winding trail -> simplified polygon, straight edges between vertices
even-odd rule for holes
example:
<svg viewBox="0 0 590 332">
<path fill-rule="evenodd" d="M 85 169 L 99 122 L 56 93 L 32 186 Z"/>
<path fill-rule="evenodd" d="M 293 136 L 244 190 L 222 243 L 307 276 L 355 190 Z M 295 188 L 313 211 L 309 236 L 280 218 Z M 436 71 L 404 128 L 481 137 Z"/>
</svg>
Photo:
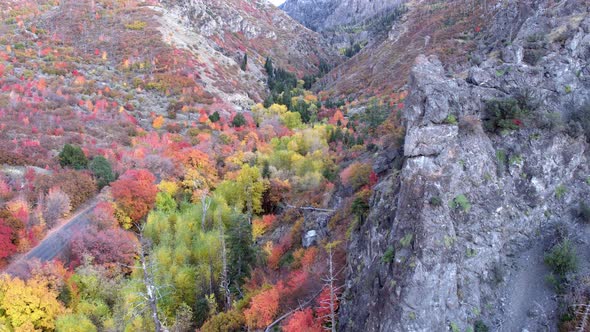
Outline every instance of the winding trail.
<svg viewBox="0 0 590 332">
<path fill-rule="evenodd" d="M 98 199 L 92 199 L 82 207 L 76 211 L 76 213 L 65 220 L 57 227 L 51 230 L 39 244 L 22 255 L 17 259 L 11 262 L 4 270 L 4 272 L 13 275 L 19 275 L 26 271 L 28 263 L 33 260 L 37 260 L 44 262 L 52 260 L 62 254 L 64 250 L 70 242 L 72 237 L 77 231 L 81 231 L 89 225 L 90 221 L 89 216 L 98 202 Z"/>
</svg>

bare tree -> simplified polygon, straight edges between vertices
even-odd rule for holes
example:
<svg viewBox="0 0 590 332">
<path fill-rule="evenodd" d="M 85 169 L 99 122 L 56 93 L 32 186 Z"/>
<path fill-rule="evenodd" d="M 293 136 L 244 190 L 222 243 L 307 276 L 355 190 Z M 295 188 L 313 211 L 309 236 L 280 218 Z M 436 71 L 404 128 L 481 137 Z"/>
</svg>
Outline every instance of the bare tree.
<svg viewBox="0 0 590 332">
<path fill-rule="evenodd" d="M 329 309 L 329 313 L 321 318 L 327 318 L 330 323 L 330 327 L 325 327 L 325 329 L 332 332 L 336 332 L 336 326 L 337 322 L 336 311 L 338 307 L 338 292 L 342 286 L 337 286 L 337 276 L 340 271 L 336 272 L 334 265 L 334 248 L 340 243 L 336 241 L 326 244 L 326 249 L 328 252 L 328 274 L 322 279 L 324 282 L 324 289 L 329 289 L 329 298 L 320 300 L 320 307 L 324 309 Z"/>
<path fill-rule="evenodd" d="M 202 231 L 205 231 L 205 224 L 207 213 L 211 205 L 212 200 L 210 196 L 209 198 L 208 191 L 204 191 L 201 196 L 201 204 L 202 210 L 201 227 Z"/>
<path fill-rule="evenodd" d="M 55 226 L 60 218 L 67 216 L 71 209 L 70 199 L 68 195 L 58 188 L 51 188 L 43 201 L 43 210 L 42 212 L 46 223 L 49 228 L 51 228 Z"/>
<path fill-rule="evenodd" d="M 221 284 L 221 288 L 224 295 L 225 301 L 225 310 L 229 310 L 231 307 L 231 294 L 229 286 L 228 274 L 227 261 L 227 254 L 226 250 L 225 237 L 222 224 L 220 219 L 219 225 L 220 239 L 222 247 L 222 265 Z"/>
<path fill-rule="evenodd" d="M 158 300 L 161 296 L 159 288 L 157 287 L 153 273 L 153 263 L 150 258 L 146 249 L 150 246 L 149 240 L 146 240 L 143 236 L 143 228 L 139 226 L 139 231 L 138 236 L 140 241 L 139 248 L 139 257 L 143 274 L 143 281 L 146 291 L 142 296 L 146 301 L 151 312 L 151 317 L 153 321 L 156 332 L 168 332 L 168 329 L 162 324 L 158 314 L 158 309 L 157 304 Z"/>
</svg>

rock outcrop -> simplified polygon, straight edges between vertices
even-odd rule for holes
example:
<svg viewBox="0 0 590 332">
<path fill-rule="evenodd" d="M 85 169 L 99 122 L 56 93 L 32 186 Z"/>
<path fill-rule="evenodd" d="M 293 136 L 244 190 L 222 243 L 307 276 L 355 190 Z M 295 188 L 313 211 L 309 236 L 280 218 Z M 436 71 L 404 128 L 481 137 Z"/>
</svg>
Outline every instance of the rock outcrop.
<svg viewBox="0 0 590 332">
<path fill-rule="evenodd" d="M 391 170 L 375 188 L 370 215 L 354 234 L 349 245 L 347 281 L 340 316 L 340 331 L 421 331 L 468 330 L 486 324 L 492 331 L 537 331 L 547 326 L 556 326 L 555 308 L 557 304 L 544 283 L 543 249 L 551 243 L 556 225 L 572 225 L 578 232 L 586 234 L 587 226 L 578 224 L 577 206 L 590 198 L 587 132 L 584 122 L 590 114 L 590 19 L 587 3 L 571 1 L 535 1 L 524 7 L 517 0 L 502 11 L 516 17 L 512 22 L 499 14 L 497 25 L 510 22 L 512 31 L 501 44 L 481 52 L 487 59 L 465 72 L 450 76 L 436 57 L 419 56 L 412 71 L 409 86 L 410 92 L 403 115 L 407 133 L 404 148 L 404 163 L 400 170 Z M 494 127 L 491 105 L 497 100 L 517 102 L 528 113 L 501 128 Z M 580 239 L 575 245 L 588 251 L 588 244 Z M 514 285 L 526 285 L 517 290 Z"/>
</svg>

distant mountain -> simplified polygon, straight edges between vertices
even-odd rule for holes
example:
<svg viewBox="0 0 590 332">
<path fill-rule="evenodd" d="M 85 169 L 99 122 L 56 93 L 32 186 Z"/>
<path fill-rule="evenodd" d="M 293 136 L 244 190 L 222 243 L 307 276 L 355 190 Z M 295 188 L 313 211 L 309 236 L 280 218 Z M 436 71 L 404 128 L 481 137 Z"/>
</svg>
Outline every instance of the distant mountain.
<svg viewBox="0 0 590 332">
<path fill-rule="evenodd" d="M 343 1 L 333 0 L 288 0 L 279 7 L 292 17 L 311 29 L 322 33 L 324 37 L 330 44 L 339 49 L 341 54 L 350 57 L 368 44 L 381 40 L 386 36 L 394 20 L 399 17 L 401 6 L 407 0 L 385 0 L 381 1 L 359 0 L 347 0 Z"/>
<path fill-rule="evenodd" d="M 311 29 L 317 31 L 328 31 L 337 29 L 338 27 L 349 26 L 366 23 L 371 20 L 386 14 L 400 5 L 404 1 L 400 0 L 384 0 L 380 1 L 362 0 L 288 0 L 279 7 L 286 12 L 292 17 Z"/>
</svg>

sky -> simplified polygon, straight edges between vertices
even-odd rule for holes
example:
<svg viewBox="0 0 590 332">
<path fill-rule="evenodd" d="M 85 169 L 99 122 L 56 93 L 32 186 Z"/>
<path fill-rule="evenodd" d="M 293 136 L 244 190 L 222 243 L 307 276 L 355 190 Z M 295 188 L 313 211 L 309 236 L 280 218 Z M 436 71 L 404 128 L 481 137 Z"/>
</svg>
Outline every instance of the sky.
<svg viewBox="0 0 590 332">
<path fill-rule="evenodd" d="M 282 4 L 282 3 L 286 1 L 284 0 L 268 0 L 276 6 L 278 6 Z"/>
</svg>

